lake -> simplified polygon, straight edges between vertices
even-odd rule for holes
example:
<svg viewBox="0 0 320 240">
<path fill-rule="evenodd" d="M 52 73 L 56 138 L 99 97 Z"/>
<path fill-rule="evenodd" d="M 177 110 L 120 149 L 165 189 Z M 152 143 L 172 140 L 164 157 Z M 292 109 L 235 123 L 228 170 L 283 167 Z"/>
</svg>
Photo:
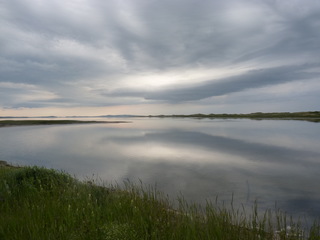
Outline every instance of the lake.
<svg viewBox="0 0 320 240">
<path fill-rule="evenodd" d="M 290 214 L 312 218 L 320 216 L 320 123 L 315 123 L 303 121 L 230 119 L 230 120 L 150 118 L 110 119 L 129 121 L 129 123 L 116 123 L 73 125 L 30 126 L 0 128 L 0 160 L 5 160 L 12 164 L 27 165 L 35 165 L 64 170 L 81 179 L 98 178 L 109 183 L 122 183 L 127 180 L 137 183 L 149 184 L 164 192 L 174 199 L 181 194 L 188 200 L 199 203 L 205 203 L 206 199 L 223 201 L 230 202 L 233 196 L 236 205 L 252 206 L 255 200 L 262 209 L 278 207 Z M 110 120 L 105 118 L 96 120 Z"/>
</svg>

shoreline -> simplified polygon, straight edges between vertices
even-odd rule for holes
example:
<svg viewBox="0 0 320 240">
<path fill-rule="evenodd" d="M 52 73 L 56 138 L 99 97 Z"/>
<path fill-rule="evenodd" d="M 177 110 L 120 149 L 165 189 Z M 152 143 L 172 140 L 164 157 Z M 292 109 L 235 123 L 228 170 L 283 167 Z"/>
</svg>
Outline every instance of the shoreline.
<svg viewBox="0 0 320 240">
<path fill-rule="evenodd" d="M 280 112 L 266 113 L 260 112 L 244 114 L 199 114 L 201 113 L 195 114 L 184 115 L 179 114 L 178 116 L 177 114 L 171 115 L 151 115 L 145 117 L 154 118 L 182 118 L 205 119 L 239 119 L 262 120 L 286 120 L 303 121 L 316 122 L 320 122 L 320 112 L 318 111 L 314 111 L 312 112 Z"/>
<path fill-rule="evenodd" d="M 27 126 L 46 125 L 62 125 L 81 124 L 93 124 L 112 123 L 131 123 L 127 121 L 91 121 L 71 120 L 0 120 L 0 127 L 8 127 L 23 126 Z"/>
<path fill-rule="evenodd" d="M 17 166 L 14 166 L 10 164 L 6 161 L 2 160 L 0 160 L 0 168 L 3 167 L 10 167 L 17 168 Z"/>
</svg>

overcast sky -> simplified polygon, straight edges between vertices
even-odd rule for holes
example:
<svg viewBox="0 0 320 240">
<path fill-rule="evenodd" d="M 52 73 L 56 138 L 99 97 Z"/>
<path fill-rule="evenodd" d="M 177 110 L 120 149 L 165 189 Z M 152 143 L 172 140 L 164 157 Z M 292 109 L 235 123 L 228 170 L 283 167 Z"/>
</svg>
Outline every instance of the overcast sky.
<svg viewBox="0 0 320 240">
<path fill-rule="evenodd" d="M 320 96 L 320 0 L 125 0 L 0 0 L 0 116 L 15 115 L 87 115 L 117 114 L 232 113 L 291 111 L 306 111 L 319 110 Z"/>
</svg>

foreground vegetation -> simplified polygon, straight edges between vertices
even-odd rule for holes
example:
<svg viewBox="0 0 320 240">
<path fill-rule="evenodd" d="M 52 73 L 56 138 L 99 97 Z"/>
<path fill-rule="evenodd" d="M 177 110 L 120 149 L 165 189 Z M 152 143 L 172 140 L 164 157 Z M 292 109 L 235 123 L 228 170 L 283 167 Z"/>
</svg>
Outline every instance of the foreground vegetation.
<svg viewBox="0 0 320 240">
<path fill-rule="evenodd" d="M 180 198 L 178 207 L 174 210 L 168 199 L 151 187 L 136 187 L 128 183 L 125 187 L 96 185 L 94 181 L 80 182 L 69 175 L 58 171 L 35 167 L 16 168 L 2 162 L 0 169 L 0 239 L 69 239 L 108 239 L 113 240 L 128 239 L 132 240 L 137 239 L 197 239 L 300 239 L 304 238 L 308 235 L 308 239 L 320 239 L 320 228 L 318 224 L 314 225 L 307 234 L 299 225 L 288 221 L 286 216 L 277 211 L 273 213 L 269 210 L 262 216 L 258 216 L 256 205 L 250 215 L 232 208 L 223 207 L 210 203 L 205 207 L 189 204 Z"/>
<path fill-rule="evenodd" d="M 238 118 L 257 119 L 255 120 L 266 119 L 274 119 L 295 120 L 302 120 L 316 122 L 320 122 L 320 111 L 313 111 L 311 112 L 284 112 L 264 113 L 260 112 L 245 114 L 202 114 L 180 115 L 151 115 L 148 117 L 163 117 L 184 118 L 212 118 L 210 119 L 218 118 L 227 119 Z"/>
</svg>

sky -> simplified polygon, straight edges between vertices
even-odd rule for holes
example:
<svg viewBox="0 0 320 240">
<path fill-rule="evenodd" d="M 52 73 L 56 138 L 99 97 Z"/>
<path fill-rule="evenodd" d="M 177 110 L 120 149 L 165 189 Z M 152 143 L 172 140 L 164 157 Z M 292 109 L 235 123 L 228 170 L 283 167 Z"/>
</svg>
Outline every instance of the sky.
<svg viewBox="0 0 320 240">
<path fill-rule="evenodd" d="M 140 114 L 245 113 L 256 112 L 319 111 L 320 98 L 320 0 L 312 0 L 131 0 L 0 0 L 0 116 L 62 116 L 79 115 Z"/>
</svg>

